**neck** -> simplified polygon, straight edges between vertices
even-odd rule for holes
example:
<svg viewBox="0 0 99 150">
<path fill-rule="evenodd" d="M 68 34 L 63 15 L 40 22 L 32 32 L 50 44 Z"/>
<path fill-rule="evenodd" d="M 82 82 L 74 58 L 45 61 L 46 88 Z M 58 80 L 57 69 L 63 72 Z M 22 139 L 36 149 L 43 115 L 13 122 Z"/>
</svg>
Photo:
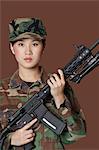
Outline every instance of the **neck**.
<svg viewBox="0 0 99 150">
<path fill-rule="evenodd" d="M 34 82 L 40 79 L 41 77 L 41 73 L 39 65 L 38 67 L 30 69 L 24 68 L 19 67 L 19 75 L 22 80 L 28 82 Z"/>
</svg>

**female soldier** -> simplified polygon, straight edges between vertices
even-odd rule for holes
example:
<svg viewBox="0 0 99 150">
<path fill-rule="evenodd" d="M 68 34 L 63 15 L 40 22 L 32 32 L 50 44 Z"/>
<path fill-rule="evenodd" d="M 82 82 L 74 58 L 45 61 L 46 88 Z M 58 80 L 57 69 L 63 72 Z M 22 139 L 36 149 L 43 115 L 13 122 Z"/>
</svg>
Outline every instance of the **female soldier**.
<svg viewBox="0 0 99 150">
<path fill-rule="evenodd" d="M 1 131 L 7 125 L 9 116 L 10 116 L 26 102 L 30 97 L 41 89 L 47 82 L 50 87 L 50 90 L 52 97 L 50 100 L 46 101 L 45 106 L 51 111 L 55 114 L 63 119 L 66 124 L 66 128 L 60 136 L 57 135 L 48 128 L 39 122 L 37 118 L 34 119 L 23 127 L 12 132 L 7 135 L 3 142 L 3 150 L 20 150 L 24 149 L 24 145 L 30 142 L 33 142 L 33 150 L 61 150 L 65 149 L 64 144 L 72 143 L 78 139 L 86 135 L 85 126 L 85 121 L 81 114 L 81 110 L 77 102 L 73 92 L 67 81 L 66 82 L 62 70 L 58 69 L 58 75 L 55 73 L 47 79 L 47 76 L 44 70 L 40 65 L 40 61 L 45 47 L 46 35 L 47 35 L 46 30 L 41 20 L 36 18 L 18 18 L 11 21 L 9 25 L 9 37 L 10 47 L 11 51 L 15 58 L 18 64 L 18 70 L 9 78 L 0 81 L 0 121 Z"/>
</svg>

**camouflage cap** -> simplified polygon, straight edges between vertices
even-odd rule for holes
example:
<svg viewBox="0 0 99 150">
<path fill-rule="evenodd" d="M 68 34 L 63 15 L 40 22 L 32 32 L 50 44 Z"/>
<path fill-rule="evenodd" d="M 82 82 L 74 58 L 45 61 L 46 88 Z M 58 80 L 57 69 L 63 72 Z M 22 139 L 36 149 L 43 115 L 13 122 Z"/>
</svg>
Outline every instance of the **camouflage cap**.
<svg viewBox="0 0 99 150">
<path fill-rule="evenodd" d="M 24 38 L 29 38 L 31 34 L 32 35 L 37 35 L 41 38 L 44 39 L 46 37 L 47 33 L 46 34 L 46 29 L 43 24 L 41 20 L 37 18 L 19 18 L 12 20 L 9 24 L 9 40 L 10 42 L 18 40 Z"/>
</svg>

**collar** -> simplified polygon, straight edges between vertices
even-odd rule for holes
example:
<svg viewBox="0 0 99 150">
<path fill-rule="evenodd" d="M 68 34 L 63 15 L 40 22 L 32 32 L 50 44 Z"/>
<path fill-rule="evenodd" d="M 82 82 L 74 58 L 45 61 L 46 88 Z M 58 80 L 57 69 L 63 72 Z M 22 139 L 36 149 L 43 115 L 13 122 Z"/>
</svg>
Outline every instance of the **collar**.
<svg viewBox="0 0 99 150">
<path fill-rule="evenodd" d="M 10 79 L 10 87 L 14 89 L 14 88 L 18 88 L 25 89 L 29 87 L 26 83 L 26 82 L 21 79 L 19 75 L 19 70 L 17 70 L 12 76 Z M 40 65 L 41 75 L 41 79 L 36 81 L 36 82 L 33 83 L 34 87 L 36 85 L 37 86 L 38 85 L 39 86 L 41 84 L 46 83 L 47 78 L 48 78 L 47 74 L 44 69 L 44 67 L 43 69 Z"/>
</svg>

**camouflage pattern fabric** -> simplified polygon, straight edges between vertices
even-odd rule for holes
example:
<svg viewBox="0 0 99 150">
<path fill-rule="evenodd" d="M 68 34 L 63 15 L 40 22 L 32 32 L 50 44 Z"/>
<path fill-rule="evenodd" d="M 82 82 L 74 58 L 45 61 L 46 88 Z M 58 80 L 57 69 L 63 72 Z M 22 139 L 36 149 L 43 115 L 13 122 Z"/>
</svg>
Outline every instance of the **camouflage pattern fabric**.
<svg viewBox="0 0 99 150">
<path fill-rule="evenodd" d="M 41 20 L 37 18 L 18 18 L 14 20 L 12 20 L 9 24 L 9 40 L 10 42 L 18 40 L 24 38 L 28 38 L 30 34 L 31 35 L 36 35 L 34 34 L 39 35 L 37 36 L 43 39 L 45 38 L 47 34 L 46 31 L 46 30 Z"/>
<path fill-rule="evenodd" d="M 82 115 L 82 111 L 76 99 L 72 89 L 71 89 L 70 85 L 66 82 L 65 93 L 67 98 L 64 103 L 59 109 L 56 109 L 56 107 L 53 98 L 50 101 L 49 98 L 45 104 L 50 110 L 66 122 L 67 126 L 64 132 L 59 136 L 58 136 L 49 129 L 42 124 L 38 122 L 36 124 L 34 129 L 36 134 L 33 144 L 35 145 L 35 149 L 34 147 L 33 150 L 65 150 L 65 144 L 69 144 L 74 142 L 80 138 L 84 137 L 86 134 L 86 128 L 84 116 Z M 27 84 L 27 83 L 21 80 L 18 74 L 17 70 L 12 77 L 7 79 L 1 80 L 0 85 L 0 131 L 6 127 L 8 123 L 8 118 L 19 108 L 34 94 L 40 90 L 46 83 L 47 76 L 45 72 L 41 68 L 42 72 L 41 80 L 33 83 L 30 87 Z M 19 147 L 11 146 L 10 143 L 10 135 L 9 133 L 4 141 L 3 149 L 1 150 L 21 150 L 25 149 L 21 146 Z"/>
</svg>

